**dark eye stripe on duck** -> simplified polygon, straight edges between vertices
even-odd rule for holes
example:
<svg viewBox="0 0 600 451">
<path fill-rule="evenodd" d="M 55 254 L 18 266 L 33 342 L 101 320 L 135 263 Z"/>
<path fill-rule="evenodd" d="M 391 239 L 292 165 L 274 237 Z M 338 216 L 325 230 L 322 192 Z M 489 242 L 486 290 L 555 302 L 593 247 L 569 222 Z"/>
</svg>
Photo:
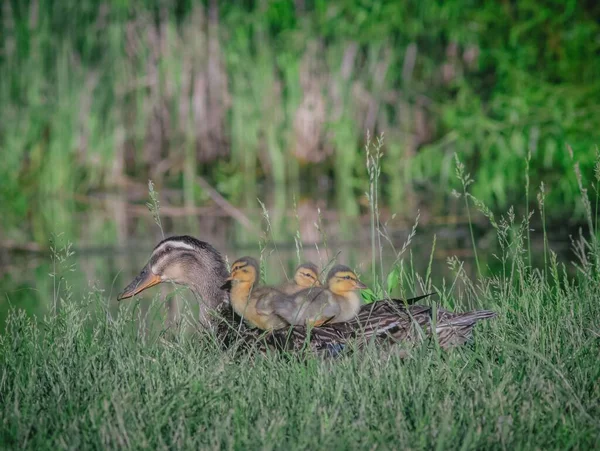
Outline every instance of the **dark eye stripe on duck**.
<svg viewBox="0 0 600 451">
<path fill-rule="evenodd" d="M 152 259 L 156 262 L 165 256 L 175 251 L 196 251 L 208 250 L 211 254 L 215 256 L 215 259 L 221 260 L 220 254 L 209 244 L 189 236 L 176 236 L 167 238 L 160 242 L 154 249 L 152 255 Z"/>
<path fill-rule="evenodd" d="M 220 277 L 226 277 L 227 274 L 223 257 L 213 246 L 208 243 L 187 235 L 168 237 L 155 246 L 150 259 L 150 264 L 152 268 L 160 267 L 168 261 L 163 259 L 169 255 L 173 255 L 182 256 L 179 252 L 183 251 L 196 258 L 201 262 L 214 269 Z"/>
<path fill-rule="evenodd" d="M 191 250 L 207 250 L 213 252 L 217 252 L 213 246 L 208 243 L 187 235 L 183 235 L 181 236 L 177 236 L 169 237 L 163 240 L 155 246 L 154 251 L 166 245 L 169 245 L 175 247 L 185 247 Z"/>
<path fill-rule="evenodd" d="M 153 253 L 161 253 L 165 251 L 170 251 L 178 249 L 194 251 L 195 250 L 201 250 L 206 248 L 206 246 L 194 246 L 190 240 L 190 242 L 186 241 L 176 238 L 169 238 L 164 240 L 155 247 Z M 197 241 L 201 244 L 202 242 Z"/>
</svg>

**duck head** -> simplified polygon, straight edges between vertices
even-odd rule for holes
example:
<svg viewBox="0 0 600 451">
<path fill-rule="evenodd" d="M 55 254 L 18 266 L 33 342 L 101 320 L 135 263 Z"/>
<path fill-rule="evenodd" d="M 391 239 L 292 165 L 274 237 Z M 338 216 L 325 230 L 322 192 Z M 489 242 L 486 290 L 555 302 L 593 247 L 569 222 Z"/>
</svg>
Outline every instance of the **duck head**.
<svg viewBox="0 0 600 451">
<path fill-rule="evenodd" d="M 187 286 L 198 295 L 210 306 L 214 307 L 224 300 L 225 296 L 220 288 L 227 276 L 227 270 L 222 256 L 213 246 L 190 236 L 174 236 L 161 241 L 154 249 L 149 260 L 140 273 L 118 296 L 118 300 L 126 299 L 138 294 L 151 287 L 164 282 L 171 282 Z"/>
<path fill-rule="evenodd" d="M 321 286 L 321 283 L 319 279 L 319 272 L 317 266 L 311 262 L 307 262 L 302 264 L 297 267 L 294 277 L 294 283 L 299 286 L 304 288 L 317 287 Z"/>
<path fill-rule="evenodd" d="M 235 286 L 243 285 L 249 289 L 252 287 L 258 278 L 260 273 L 258 261 L 251 257 L 242 257 L 234 262 L 231 267 L 231 272 L 225 283 L 220 287 L 223 289 L 229 289 Z"/>
<path fill-rule="evenodd" d="M 329 271 L 327 278 L 327 288 L 333 293 L 344 296 L 350 292 L 367 288 L 367 286 L 359 280 L 355 273 L 348 267 L 343 265 L 336 265 Z"/>
</svg>

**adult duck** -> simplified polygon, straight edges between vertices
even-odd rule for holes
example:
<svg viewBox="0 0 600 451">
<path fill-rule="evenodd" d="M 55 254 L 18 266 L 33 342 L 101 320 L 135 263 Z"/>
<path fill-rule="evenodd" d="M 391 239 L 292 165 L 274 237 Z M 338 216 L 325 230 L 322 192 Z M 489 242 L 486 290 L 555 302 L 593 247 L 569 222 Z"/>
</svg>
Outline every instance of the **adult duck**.
<svg viewBox="0 0 600 451">
<path fill-rule="evenodd" d="M 386 299 L 363 305 L 354 319 L 350 321 L 315 327 L 296 326 L 269 332 L 244 327 L 242 320 L 231 308 L 228 292 L 222 288 L 228 277 L 228 272 L 222 255 L 210 244 L 190 236 L 174 236 L 161 241 L 154 249 L 149 260 L 140 273 L 118 296 L 118 300 L 129 298 L 159 283 L 172 282 L 186 286 L 193 292 L 199 302 L 199 321 L 205 327 L 214 329 L 226 347 L 237 342 L 254 345 L 261 349 L 271 348 L 293 350 L 304 349 L 307 345 L 315 351 L 337 351 L 354 341 L 362 343 L 372 341 L 413 342 L 435 334 L 441 347 L 448 348 L 462 344 L 470 338 L 473 327 L 479 320 L 496 316 L 495 312 L 484 310 L 461 313 L 454 313 L 440 308 L 433 314 L 430 306 L 408 305 L 430 295 L 407 300 Z"/>
</svg>

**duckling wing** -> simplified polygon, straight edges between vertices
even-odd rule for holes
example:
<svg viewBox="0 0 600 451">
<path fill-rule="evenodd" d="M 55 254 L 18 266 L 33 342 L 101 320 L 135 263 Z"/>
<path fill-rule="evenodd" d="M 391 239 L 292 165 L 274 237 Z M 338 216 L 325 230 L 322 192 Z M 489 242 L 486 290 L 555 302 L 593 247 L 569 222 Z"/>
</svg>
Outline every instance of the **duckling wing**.
<svg viewBox="0 0 600 451">
<path fill-rule="evenodd" d="M 272 306 L 273 310 L 273 313 L 284 319 L 284 320 L 290 324 L 294 324 L 290 321 L 296 316 L 296 312 L 298 308 L 295 302 L 294 298 L 289 297 L 287 298 L 280 298 L 273 300 Z"/>
<path fill-rule="evenodd" d="M 293 295 L 302 290 L 303 288 L 296 284 L 292 282 L 287 282 L 277 287 L 278 290 L 287 295 Z"/>
<path fill-rule="evenodd" d="M 256 290 L 253 290 L 252 295 L 256 300 L 256 309 L 258 314 L 268 315 L 273 313 L 273 306 L 276 301 L 281 298 L 285 299 L 286 295 L 275 288 L 269 287 L 261 287 Z"/>
<path fill-rule="evenodd" d="M 291 324 L 296 325 L 303 325 L 307 323 L 324 322 L 339 313 L 339 307 L 331 302 L 327 290 L 315 287 L 301 290 L 296 295 L 278 299 L 273 302 L 274 312 Z"/>
<path fill-rule="evenodd" d="M 334 295 L 327 289 L 307 289 L 298 293 L 297 298 L 303 303 L 302 308 L 298 313 L 298 320 L 297 324 L 309 324 L 315 326 L 322 325 L 340 315 L 341 311 L 339 304 L 335 302 Z"/>
<path fill-rule="evenodd" d="M 305 313 L 304 324 L 315 326 L 321 326 L 331 322 L 341 313 L 341 309 L 339 305 L 330 302 L 324 303 L 313 302 L 309 306 Z"/>
<path fill-rule="evenodd" d="M 307 309 L 306 314 L 305 323 L 308 323 L 314 326 L 320 326 L 336 318 L 342 312 L 339 304 L 331 302 L 330 300 L 320 299 L 317 301 L 311 302 Z"/>
</svg>

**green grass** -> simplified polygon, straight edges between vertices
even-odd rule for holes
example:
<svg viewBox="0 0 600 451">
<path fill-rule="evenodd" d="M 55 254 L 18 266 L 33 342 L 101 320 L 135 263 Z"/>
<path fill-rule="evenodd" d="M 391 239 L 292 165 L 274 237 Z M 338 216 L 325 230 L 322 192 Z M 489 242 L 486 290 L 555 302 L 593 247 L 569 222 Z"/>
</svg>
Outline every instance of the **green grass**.
<svg viewBox="0 0 600 451">
<path fill-rule="evenodd" d="M 531 232 L 530 216 L 518 222 L 512 210 L 499 219 L 468 190 L 472 182 L 457 158 L 457 176 L 463 180 L 463 199 L 487 217 L 497 234 L 497 271 L 478 269 L 472 279 L 456 256 L 447 260 L 454 277 L 432 284 L 431 264 L 436 244 L 435 238 L 425 276 L 415 272 L 411 255 L 405 255 L 416 227 L 400 250 L 387 277 L 377 277 L 385 271 L 381 259 L 381 246 L 391 241 L 380 223 L 378 206 L 381 138 L 367 147 L 371 214 L 373 283 L 371 297 L 395 290 L 408 296 L 428 290 L 438 294 L 430 302 L 456 311 L 483 308 L 494 309 L 499 317 L 478 324 L 472 344 L 446 353 L 432 339 L 408 347 L 372 348 L 327 360 L 313 355 L 295 356 L 287 354 L 241 355 L 221 348 L 214 334 L 196 329 L 192 304 L 182 304 L 182 319 L 177 326 L 165 327 L 166 306 L 158 297 L 148 306 L 139 301 L 121 303 L 115 311 L 103 290 L 95 288 L 86 293 L 75 293 L 70 281 L 79 274 L 71 263 L 72 251 L 61 235 L 53 240 L 52 289 L 45 316 L 29 316 L 23 309 L 10 309 L 0 344 L 0 446 L 9 449 L 106 448 L 347 449 L 587 449 L 595 447 L 600 436 L 600 257 L 593 209 L 576 163 L 575 169 L 589 230 L 574 242 L 575 260 L 571 266 L 558 261 L 545 238 L 545 190 L 540 191 L 539 208 L 543 226 L 540 232 Z M 544 233 L 543 265 L 532 267 L 527 238 L 533 233 Z M 263 207 L 267 229 L 260 253 L 277 252 L 269 212 Z M 159 196 L 151 182 L 149 207 L 160 230 Z M 323 236 L 324 252 L 333 253 Z"/>
<path fill-rule="evenodd" d="M 473 280 L 456 257 L 447 260 L 454 277 L 433 285 L 430 267 L 436 240 L 425 276 L 418 274 L 405 252 L 414 234 L 410 235 L 385 279 L 386 291 L 398 290 L 408 295 L 428 290 L 438 293 L 430 302 L 456 311 L 486 307 L 499 313 L 496 319 L 478 323 L 472 344 L 446 353 L 431 339 L 410 347 L 370 348 L 333 359 L 285 354 L 241 355 L 221 348 L 214 334 L 196 329 L 192 305 L 184 304 L 179 325 L 165 328 L 166 306 L 158 297 L 148 306 L 139 301 L 121 303 L 116 311 L 102 289 L 75 294 L 69 281 L 78 275 L 71 263 L 72 249 L 59 237 L 53 240 L 52 291 L 45 316 L 29 316 L 23 309 L 10 309 L 0 343 L 0 448 L 59 449 L 117 448 L 204 449 L 592 449 L 600 438 L 600 276 L 598 241 L 593 233 L 574 242 L 575 263 L 568 266 L 559 262 L 545 239 L 543 266 L 532 268 L 527 243 L 531 227 L 529 217 L 519 223 L 512 212 L 496 219 L 488 208 L 468 191 L 466 181 L 462 195 L 487 217 L 497 233 L 499 270 L 476 272 Z M 388 240 L 378 218 L 379 167 L 378 140 L 369 151 L 368 169 L 373 235 L 373 296 L 382 296 L 381 243 Z M 594 215 L 584 185 L 579 186 L 590 229 L 595 230 Z M 151 183 L 149 208 L 161 230 L 158 195 Z M 267 209 L 263 212 L 268 227 L 262 253 L 275 244 Z M 540 194 L 540 215 L 545 218 L 543 190 Z"/>
<path fill-rule="evenodd" d="M 145 311 L 139 302 L 122 304 L 118 312 L 112 314 L 102 293 L 95 291 L 75 297 L 66 284 L 68 272 L 56 277 L 57 308 L 43 318 L 34 319 L 15 309 L 9 314 L 5 332 L 0 338 L 0 438 L 3 448 L 55 449 L 107 448 L 344 449 L 587 449 L 595 447 L 600 435 L 600 275 L 592 257 L 583 260 L 574 276 L 567 276 L 565 267 L 551 257 L 546 269 L 528 267 L 525 248 L 507 256 L 505 273 L 473 282 L 458 268 L 455 282 L 435 288 L 443 306 L 483 306 L 497 310 L 499 318 L 477 325 L 473 344 L 449 353 L 441 352 L 432 341 L 415 346 L 404 360 L 392 352 L 370 349 L 331 361 L 309 356 L 302 360 L 279 355 L 240 356 L 221 350 L 210 333 L 196 332 L 186 319 L 178 329 L 164 330 L 160 323 L 164 306 L 156 301 Z M 414 273 L 399 278 L 419 278 Z"/>
</svg>

